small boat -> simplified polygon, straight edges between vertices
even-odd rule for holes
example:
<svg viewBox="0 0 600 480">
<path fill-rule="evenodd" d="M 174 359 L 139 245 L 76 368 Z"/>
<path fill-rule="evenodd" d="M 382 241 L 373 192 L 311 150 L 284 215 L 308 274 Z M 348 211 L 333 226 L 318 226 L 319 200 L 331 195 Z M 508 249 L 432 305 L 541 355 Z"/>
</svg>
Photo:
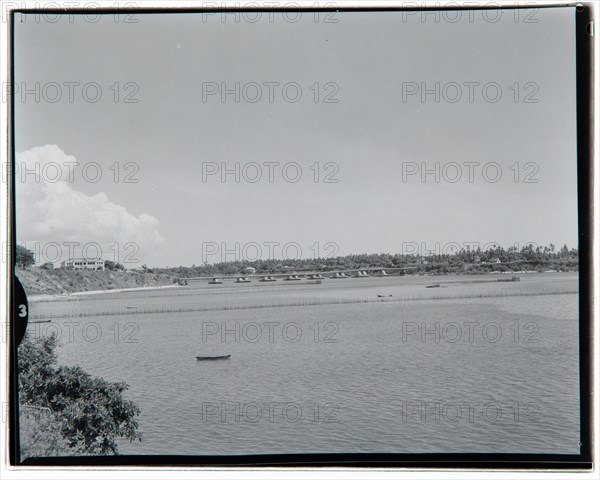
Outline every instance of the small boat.
<svg viewBox="0 0 600 480">
<path fill-rule="evenodd" d="M 252 283 L 250 282 L 252 281 L 245 277 L 237 277 L 235 281 L 235 283 Z"/>
<path fill-rule="evenodd" d="M 223 281 L 217 278 L 214 278 L 208 282 L 208 284 L 213 285 L 222 284 L 223 282 Z"/>
<path fill-rule="evenodd" d="M 321 280 L 326 278 L 323 275 L 319 274 L 312 274 L 307 277 L 310 280 Z"/>
<path fill-rule="evenodd" d="M 228 359 L 232 356 L 230 355 L 222 355 L 218 356 L 196 356 L 197 360 L 203 360 L 201 361 L 208 360 L 223 360 Z"/>
<path fill-rule="evenodd" d="M 274 277 L 270 276 L 264 276 L 266 277 L 262 277 L 258 280 L 261 282 L 274 282 L 277 280 Z"/>
<path fill-rule="evenodd" d="M 438 288 L 442 286 L 439 284 L 431 284 L 433 285 L 428 285 L 424 288 Z"/>
<path fill-rule="evenodd" d="M 138 306 L 133 305 L 131 306 L 127 306 L 126 309 L 137 309 L 140 307 Z"/>
<path fill-rule="evenodd" d="M 297 281 L 302 279 L 297 275 L 288 275 L 285 279 L 284 277 L 284 281 Z"/>
</svg>

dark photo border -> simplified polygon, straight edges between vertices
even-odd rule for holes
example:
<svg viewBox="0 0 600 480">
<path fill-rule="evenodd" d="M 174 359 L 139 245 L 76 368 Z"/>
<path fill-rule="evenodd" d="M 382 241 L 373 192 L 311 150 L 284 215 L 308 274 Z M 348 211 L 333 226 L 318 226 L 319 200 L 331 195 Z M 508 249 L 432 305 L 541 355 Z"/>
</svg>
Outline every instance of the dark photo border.
<svg viewBox="0 0 600 480">
<path fill-rule="evenodd" d="M 535 5 L 540 8 L 572 8 L 576 10 L 576 92 L 579 273 L 579 295 L 580 455 L 549 454 L 417 453 L 380 454 L 376 453 L 327 454 L 235 455 L 133 455 L 30 458 L 20 463 L 18 368 L 17 348 L 19 323 L 16 306 L 20 303 L 15 266 L 17 240 L 16 236 L 15 199 L 16 184 L 15 175 L 9 177 L 8 187 L 10 240 L 9 264 L 12 272 L 8 285 L 10 338 L 9 353 L 10 376 L 9 381 L 9 461 L 11 466 L 44 467 L 226 467 L 298 467 L 383 468 L 478 469 L 521 470 L 525 469 L 582 470 L 592 469 L 592 394 L 593 312 L 592 304 L 593 296 L 593 232 L 592 228 L 593 156 L 592 114 L 593 84 L 592 66 L 593 40 L 589 30 L 593 17 L 590 5 L 567 3 L 561 5 Z M 284 8 L 150 8 L 92 9 L 95 14 L 122 14 L 126 13 L 147 14 L 246 12 L 317 12 L 367 12 L 441 10 L 468 10 L 499 9 L 495 7 L 400 8 L 396 7 Z M 55 14 L 61 11 L 56 9 L 15 9 L 10 12 L 8 28 L 9 42 L 9 82 L 14 83 L 14 44 L 15 14 Z M 15 133 L 15 99 L 12 91 L 8 103 L 9 123 L 8 147 L 9 171 L 14 173 L 16 164 Z M 502 6 L 502 10 L 531 9 L 532 5 Z M 87 14 L 90 10 L 69 8 L 69 15 Z"/>
</svg>

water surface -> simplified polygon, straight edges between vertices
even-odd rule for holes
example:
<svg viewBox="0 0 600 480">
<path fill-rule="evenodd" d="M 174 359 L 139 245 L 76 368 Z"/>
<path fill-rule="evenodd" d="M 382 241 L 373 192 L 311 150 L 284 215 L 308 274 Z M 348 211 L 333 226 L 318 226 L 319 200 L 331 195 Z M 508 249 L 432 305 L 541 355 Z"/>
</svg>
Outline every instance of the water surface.
<svg viewBox="0 0 600 480">
<path fill-rule="evenodd" d="M 111 381 L 125 381 L 131 386 L 126 395 L 141 406 L 140 429 L 145 433 L 141 443 L 120 442 L 121 454 L 252 454 L 315 452 L 456 452 L 579 453 L 578 306 L 577 274 L 526 274 L 517 282 L 497 282 L 498 275 L 425 277 L 421 276 L 328 280 L 319 285 L 302 282 L 209 286 L 205 284 L 170 289 L 73 297 L 31 304 L 32 317 L 53 319 L 50 324 L 30 325 L 30 334 L 42 335 L 54 330 L 61 333 L 60 363 L 78 365 Z M 232 355 L 228 361 L 197 362 L 196 355 Z M 440 288 L 424 288 L 435 283 Z"/>
</svg>

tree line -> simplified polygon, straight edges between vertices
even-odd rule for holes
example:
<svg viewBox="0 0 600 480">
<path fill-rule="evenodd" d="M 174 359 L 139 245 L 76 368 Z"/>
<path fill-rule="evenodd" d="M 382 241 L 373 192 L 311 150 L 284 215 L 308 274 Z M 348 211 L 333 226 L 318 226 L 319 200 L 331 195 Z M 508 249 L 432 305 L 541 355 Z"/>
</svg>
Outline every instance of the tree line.
<svg viewBox="0 0 600 480">
<path fill-rule="evenodd" d="M 557 250 L 554 244 L 546 246 L 535 246 L 530 244 L 519 249 L 514 246 L 506 248 L 498 246 L 484 250 L 480 248 L 472 249 L 461 249 L 452 253 L 406 254 L 355 254 L 330 258 L 298 259 L 271 259 L 248 261 L 231 261 L 187 267 L 183 266 L 171 268 L 156 268 L 147 270 L 157 273 L 165 273 L 181 277 L 242 274 L 250 267 L 256 270 L 256 274 L 272 274 L 293 272 L 347 270 L 374 268 L 406 268 L 408 273 L 428 273 L 432 274 L 465 273 L 475 274 L 482 273 L 516 271 L 542 271 L 554 270 L 564 272 L 579 270 L 579 249 L 570 249 L 565 245 Z"/>
<path fill-rule="evenodd" d="M 505 248 L 498 246 L 484 250 L 480 248 L 468 249 L 463 248 L 454 252 L 425 252 L 417 254 L 392 254 L 388 253 L 368 254 L 357 254 L 333 257 L 294 259 L 261 259 L 249 261 L 237 260 L 210 264 L 161 268 L 150 268 L 143 264 L 142 270 L 151 273 L 162 273 L 179 277 L 241 274 L 249 267 L 255 269 L 257 274 L 272 274 L 292 272 L 346 270 L 373 268 L 407 268 L 410 273 L 431 273 L 435 274 L 458 273 L 483 273 L 527 270 L 532 271 L 577 271 L 579 264 L 579 253 L 577 248 L 568 249 L 567 244 L 558 250 L 553 243 L 546 246 L 537 246 L 530 244 L 519 248 L 512 246 Z M 25 269 L 35 264 L 34 253 L 17 244 L 16 265 Z M 106 260 L 105 265 L 108 270 L 125 270 L 125 266 Z"/>
</svg>

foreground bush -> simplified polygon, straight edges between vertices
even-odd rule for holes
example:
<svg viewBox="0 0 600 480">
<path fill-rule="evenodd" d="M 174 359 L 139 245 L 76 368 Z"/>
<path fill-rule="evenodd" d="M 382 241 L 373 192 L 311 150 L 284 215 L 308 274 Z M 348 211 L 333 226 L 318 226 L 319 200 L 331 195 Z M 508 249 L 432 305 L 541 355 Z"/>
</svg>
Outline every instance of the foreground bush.
<svg viewBox="0 0 600 480">
<path fill-rule="evenodd" d="M 136 404 L 123 398 L 123 392 L 129 387 L 124 382 L 112 383 L 98 377 L 93 377 L 79 367 L 57 366 L 56 336 L 37 339 L 25 338 L 19 349 L 19 380 L 22 428 L 20 441 L 28 456 L 39 455 L 87 454 L 98 455 L 118 454 L 117 438 L 124 437 L 132 441 L 141 439 L 136 419 L 141 411 Z"/>
<path fill-rule="evenodd" d="M 85 448 L 81 442 L 74 444 L 66 439 L 62 433 L 64 420 L 59 417 L 48 409 L 43 409 L 28 407 L 22 404 L 20 415 L 20 444 L 21 460 L 31 457 L 68 456 L 85 454 Z"/>
</svg>

